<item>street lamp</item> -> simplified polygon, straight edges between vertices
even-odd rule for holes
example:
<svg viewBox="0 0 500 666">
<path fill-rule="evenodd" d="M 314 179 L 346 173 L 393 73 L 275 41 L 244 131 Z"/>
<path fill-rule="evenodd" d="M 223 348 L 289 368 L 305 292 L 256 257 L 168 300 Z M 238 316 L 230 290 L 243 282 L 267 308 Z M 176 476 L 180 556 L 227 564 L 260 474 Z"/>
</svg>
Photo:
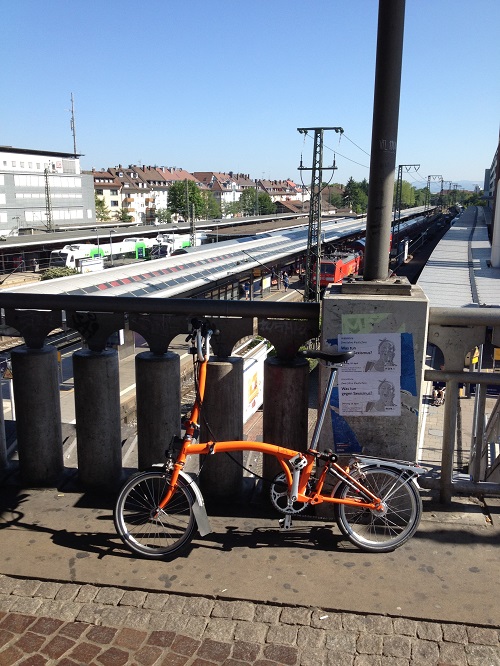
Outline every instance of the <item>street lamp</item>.
<svg viewBox="0 0 500 666">
<path fill-rule="evenodd" d="M 110 248 L 110 256 L 111 264 L 112 268 L 114 266 L 113 259 L 112 237 L 112 234 L 116 233 L 116 230 L 111 229 L 109 232 Z"/>
</svg>

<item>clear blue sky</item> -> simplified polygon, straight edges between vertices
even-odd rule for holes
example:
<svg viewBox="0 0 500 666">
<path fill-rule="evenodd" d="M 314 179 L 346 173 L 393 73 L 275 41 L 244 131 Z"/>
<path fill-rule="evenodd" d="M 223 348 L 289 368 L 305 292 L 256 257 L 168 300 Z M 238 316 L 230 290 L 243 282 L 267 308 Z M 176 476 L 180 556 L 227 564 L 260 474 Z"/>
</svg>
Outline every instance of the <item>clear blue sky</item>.
<svg viewBox="0 0 500 666">
<path fill-rule="evenodd" d="M 224 0 L 151 0 L 145 3 L 128 0 L 17 0 L 2 0 L 0 144 L 54 151 L 73 151 L 69 109 L 71 92 L 75 99 L 77 146 L 85 169 L 136 163 L 183 167 L 190 171 L 214 170 L 247 172 L 252 177 L 301 179 L 297 171 L 302 152 L 305 166 L 312 163 L 312 140 L 297 133 L 297 127 L 342 126 L 346 135 L 325 134 L 325 167 L 337 150 L 336 182 L 369 178 L 369 170 L 378 7 L 377 0 L 258 0 L 239 2 Z M 412 182 L 436 173 L 446 180 L 483 182 L 485 168 L 490 166 L 497 143 L 500 119 L 500 0 L 407 0 L 397 164 L 421 164 L 419 175 L 406 178 Z"/>
</svg>

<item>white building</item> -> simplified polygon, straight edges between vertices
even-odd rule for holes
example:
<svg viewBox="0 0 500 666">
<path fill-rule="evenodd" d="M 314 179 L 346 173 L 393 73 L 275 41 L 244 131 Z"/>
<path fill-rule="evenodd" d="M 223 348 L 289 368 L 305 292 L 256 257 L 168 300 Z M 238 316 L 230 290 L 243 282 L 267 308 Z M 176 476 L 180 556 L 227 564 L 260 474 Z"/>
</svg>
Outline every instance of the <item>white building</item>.
<svg viewBox="0 0 500 666">
<path fill-rule="evenodd" d="M 94 184 L 92 178 L 81 173 L 79 155 L 57 152 L 25 149 L 8 146 L 0 146 L 0 233 L 11 232 L 16 229 L 33 228 L 44 231 L 95 224 Z"/>
</svg>

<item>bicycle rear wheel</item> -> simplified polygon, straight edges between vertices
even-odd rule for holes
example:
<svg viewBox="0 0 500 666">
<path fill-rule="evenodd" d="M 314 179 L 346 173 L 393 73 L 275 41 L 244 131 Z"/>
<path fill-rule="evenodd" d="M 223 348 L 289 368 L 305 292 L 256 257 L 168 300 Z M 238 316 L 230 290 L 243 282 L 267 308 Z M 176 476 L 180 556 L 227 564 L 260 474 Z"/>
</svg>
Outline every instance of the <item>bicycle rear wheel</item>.
<svg viewBox="0 0 500 666">
<path fill-rule="evenodd" d="M 185 481 L 179 478 L 174 495 L 163 509 L 158 509 L 159 504 L 167 492 L 170 476 L 161 470 L 151 470 L 139 473 L 131 477 L 122 488 L 117 499 L 114 511 L 114 522 L 117 532 L 127 547 L 137 554 L 150 559 L 159 559 L 176 556 L 188 545 L 194 536 L 196 525 L 192 507 L 195 500 L 193 493 Z"/>
<path fill-rule="evenodd" d="M 351 542 L 364 551 L 373 552 L 387 552 L 395 549 L 407 541 L 417 529 L 422 513 L 422 501 L 415 483 L 391 468 L 364 468 L 356 478 L 363 486 L 381 499 L 385 506 L 383 512 L 376 511 L 354 506 L 335 504 L 335 516 L 340 530 Z M 360 497 L 359 493 L 343 482 L 334 495 L 341 499 L 355 499 Z"/>
</svg>

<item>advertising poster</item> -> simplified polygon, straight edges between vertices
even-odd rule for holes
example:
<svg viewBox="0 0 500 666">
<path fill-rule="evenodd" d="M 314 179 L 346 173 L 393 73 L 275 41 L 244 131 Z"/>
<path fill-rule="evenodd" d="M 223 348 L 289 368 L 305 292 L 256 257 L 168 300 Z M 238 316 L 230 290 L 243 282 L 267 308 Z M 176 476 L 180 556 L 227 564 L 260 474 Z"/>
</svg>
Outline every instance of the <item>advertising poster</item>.
<svg viewBox="0 0 500 666">
<path fill-rule="evenodd" d="M 356 355 L 339 370 L 339 412 L 341 416 L 379 415 L 390 416 L 400 416 L 401 412 L 401 335 L 394 333 L 381 334 L 375 333 L 340 335 L 338 340 L 339 348 L 344 351 L 355 351 Z"/>
</svg>

